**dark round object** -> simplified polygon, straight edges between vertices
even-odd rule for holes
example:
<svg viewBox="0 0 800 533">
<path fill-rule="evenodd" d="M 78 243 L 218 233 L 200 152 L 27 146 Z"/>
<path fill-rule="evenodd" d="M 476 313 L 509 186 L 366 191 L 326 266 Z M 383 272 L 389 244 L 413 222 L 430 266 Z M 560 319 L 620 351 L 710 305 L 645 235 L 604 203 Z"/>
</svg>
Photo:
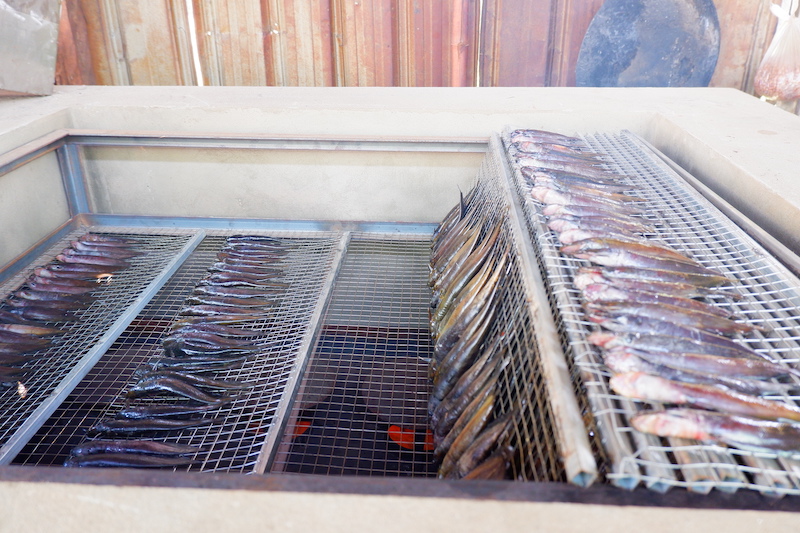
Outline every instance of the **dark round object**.
<svg viewBox="0 0 800 533">
<path fill-rule="evenodd" d="M 717 13 L 712 0 L 606 0 L 593 19 L 582 42 L 576 69 L 576 85 L 591 87 L 692 87 L 707 86 L 713 74 L 719 53 L 720 35 Z"/>
</svg>

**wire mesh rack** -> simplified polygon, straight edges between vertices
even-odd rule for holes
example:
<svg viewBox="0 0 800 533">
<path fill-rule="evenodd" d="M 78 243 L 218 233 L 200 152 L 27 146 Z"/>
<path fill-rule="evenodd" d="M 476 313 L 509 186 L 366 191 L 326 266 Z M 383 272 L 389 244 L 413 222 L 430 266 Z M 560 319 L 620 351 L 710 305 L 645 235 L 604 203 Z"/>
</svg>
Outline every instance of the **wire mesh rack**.
<svg viewBox="0 0 800 533">
<path fill-rule="evenodd" d="M 214 373 L 214 378 L 246 383 L 251 386 L 235 394 L 232 401 L 214 412 L 215 423 L 165 436 L 145 435 L 152 440 L 197 446 L 201 450 L 186 470 L 252 473 L 272 423 L 272 419 L 296 362 L 300 345 L 321 291 L 326 274 L 330 269 L 339 238 L 330 234 L 286 234 L 278 238 L 291 249 L 274 264 L 281 272 L 280 281 L 286 288 L 269 296 L 276 302 L 270 313 L 245 324 L 247 329 L 261 332 L 252 341 L 258 351 L 239 366 Z M 101 419 L 115 416 L 127 403 L 125 394 L 137 380 L 135 371 L 146 367 L 163 352 L 161 342 L 174 322 L 178 319 L 186 299 L 216 261 L 218 253 L 226 241 L 225 236 L 209 236 L 202 241 L 191 255 L 147 305 L 15 459 L 15 463 L 28 465 L 61 464 L 74 446 L 94 437 L 86 435 L 89 429 Z M 136 400 L 149 405 L 175 401 L 161 398 Z"/>
<path fill-rule="evenodd" d="M 577 393 L 587 405 L 608 459 L 606 476 L 613 484 L 630 489 L 641 483 L 658 492 L 679 486 L 701 493 L 717 490 L 731 492 L 745 488 L 773 495 L 800 494 L 800 480 L 797 460 L 770 453 L 753 452 L 676 438 L 662 438 L 634 431 L 627 422 L 634 413 L 659 405 L 629 400 L 614 393 L 608 383 L 610 374 L 603 364 L 599 350 L 587 341 L 587 336 L 598 328 L 587 320 L 581 306 L 581 294 L 572 282 L 578 268 L 589 263 L 560 255 L 557 235 L 548 229 L 538 203 L 531 198 L 523 177 L 517 168 L 514 174 L 517 191 L 524 200 L 531 235 L 541 254 L 540 263 L 546 274 L 551 300 L 567 354 L 573 365 Z M 795 366 L 798 361 L 798 334 L 800 303 L 797 279 L 715 207 L 687 184 L 655 153 L 630 132 L 584 137 L 593 150 L 607 155 L 617 172 L 625 176 L 638 195 L 647 200 L 645 218 L 655 229 L 655 233 L 647 236 L 667 244 L 702 264 L 738 281 L 735 290 L 743 296 L 739 299 L 717 299 L 715 305 L 729 308 L 732 313 L 764 328 L 764 332 L 758 332 L 735 339 L 772 360 Z M 795 404 L 799 398 L 785 393 L 780 399 Z"/>
<path fill-rule="evenodd" d="M 69 233 L 46 252 L 33 264 L 5 282 L 0 289 L 0 294 L 7 295 L 23 286 L 35 267 L 48 265 L 59 252 L 84 233 L 112 233 L 130 240 L 134 249 L 142 254 L 128 260 L 130 266 L 113 274 L 108 281 L 100 283 L 85 306 L 75 312 L 75 320 L 48 323 L 64 332 L 54 337 L 51 346 L 31 354 L 32 360 L 21 365 L 28 372 L 20 381 L 27 391 L 23 398 L 14 387 L 0 391 L 0 440 L 4 445 L 20 437 L 20 433 L 36 430 L 31 424 L 34 415 L 47 411 L 49 404 L 58 394 L 67 392 L 74 384 L 75 368 L 80 364 L 91 364 L 92 359 L 99 356 L 112 326 L 132 309 L 162 271 L 168 268 L 190 240 L 191 234 L 176 232 L 153 235 L 140 234 L 134 229 L 119 228 L 111 232 L 106 228 L 83 227 Z"/>
<path fill-rule="evenodd" d="M 321 328 L 295 401 L 294 409 L 271 470 L 275 472 L 308 473 L 330 475 L 409 476 L 428 476 L 435 472 L 429 447 L 426 443 L 426 412 L 429 390 L 427 364 L 431 351 L 427 311 L 430 295 L 426 282 L 428 274 L 429 240 L 425 237 L 403 238 L 356 233 L 351 238 L 321 323 Z"/>
</svg>

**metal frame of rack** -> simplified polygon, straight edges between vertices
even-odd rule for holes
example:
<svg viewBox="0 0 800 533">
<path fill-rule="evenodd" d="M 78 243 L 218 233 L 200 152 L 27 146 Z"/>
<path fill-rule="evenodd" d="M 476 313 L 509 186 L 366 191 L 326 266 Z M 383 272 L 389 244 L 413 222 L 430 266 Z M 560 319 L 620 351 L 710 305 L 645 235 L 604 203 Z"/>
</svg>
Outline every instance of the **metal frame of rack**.
<svg viewBox="0 0 800 533">
<path fill-rule="evenodd" d="M 584 390 L 609 457 L 608 480 L 630 490 L 641 483 L 651 489 L 662 492 L 674 487 L 683 487 L 693 492 L 706 493 L 714 489 L 729 493 L 744 488 L 775 495 L 800 494 L 800 487 L 796 459 L 765 453 L 756 453 L 680 439 L 663 439 L 635 431 L 626 423 L 629 417 L 647 407 L 654 407 L 616 395 L 608 385 L 609 372 L 604 366 L 598 350 L 585 339 L 596 327 L 584 318 L 579 291 L 572 285 L 572 278 L 579 267 L 589 263 L 560 255 L 557 237 L 548 228 L 535 200 L 529 197 L 522 175 L 515 169 L 516 186 L 519 195 L 523 197 L 530 231 L 540 250 L 540 262 L 547 278 L 554 312 L 558 318 L 564 346 L 574 366 L 577 394 Z M 705 265 L 739 281 L 736 290 L 744 296 L 740 301 L 722 300 L 715 302 L 752 323 L 766 326 L 770 331 L 737 339 L 768 358 L 792 365 L 797 365 L 798 342 L 797 329 L 800 324 L 800 282 L 790 271 L 690 185 L 650 147 L 630 133 L 624 132 L 616 135 L 604 134 L 585 137 L 591 148 L 608 155 L 615 167 L 647 202 L 646 218 L 656 229 L 656 234 L 647 236 L 667 243 Z M 800 397 L 786 395 L 781 399 L 796 403 Z"/>
</svg>

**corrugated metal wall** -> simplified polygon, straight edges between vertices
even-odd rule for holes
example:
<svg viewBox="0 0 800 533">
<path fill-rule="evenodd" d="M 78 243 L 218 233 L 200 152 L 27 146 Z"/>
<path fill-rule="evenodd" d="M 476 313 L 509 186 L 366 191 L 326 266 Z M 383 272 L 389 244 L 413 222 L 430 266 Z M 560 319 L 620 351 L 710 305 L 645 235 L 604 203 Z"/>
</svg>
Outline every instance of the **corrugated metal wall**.
<svg viewBox="0 0 800 533">
<path fill-rule="evenodd" d="M 84 0 L 64 0 L 56 82 L 66 84 L 198 85 L 198 67 L 205 85 L 357 86 L 570 86 L 575 84 L 575 66 L 582 38 L 603 0 L 188 0 Z M 740 0 L 716 0 L 722 35 L 720 58 L 711 85 L 752 91 L 754 73 L 775 29 L 768 1 Z M 191 43 L 192 30 L 196 36 L 196 62 Z"/>
</svg>

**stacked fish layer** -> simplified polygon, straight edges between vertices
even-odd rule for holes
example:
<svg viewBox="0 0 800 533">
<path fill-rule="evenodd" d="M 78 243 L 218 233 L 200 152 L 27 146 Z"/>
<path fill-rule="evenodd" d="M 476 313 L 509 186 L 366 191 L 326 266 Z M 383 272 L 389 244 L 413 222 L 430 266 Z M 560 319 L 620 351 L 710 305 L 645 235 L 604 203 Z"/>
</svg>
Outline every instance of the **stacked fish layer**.
<svg viewBox="0 0 800 533">
<path fill-rule="evenodd" d="M 609 384 L 620 395 L 639 400 L 664 403 L 679 407 L 641 412 L 629 420 L 635 429 L 665 437 L 677 437 L 724 443 L 745 450 L 791 453 L 800 446 L 800 426 L 790 421 L 800 421 L 800 408 L 788 402 L 763 398 L 767 395 L 784 393 L 794 385 L 779 380 L 799 373 L 794 369 L 767 359 L 733 338 L 760 329 L 731 315 L 725 306 L 712 303 L 736 298 L 735 281 L 707 268 L 686 255 L 648 236 L 655 232 L 645 218 L 647 204 L 633 193 L 623 177 L 608 169 L 602 155 L 593 153 L 581 140 L 548 132 L 520 129 L 510 134 L 509 154 L 516 163 L 548 223 L 561 242 L 561 253 L 593 264 L 579 269 L 573 281 L 582 293 L 587 319 L 601 327 L 587 339 L 601 349 L 604 362 L 613 375 Z"/>
<path fill-rule="evenodd" d="M 182 431 L 221 423 L 220 409 L 236 401 L 237 392 L 253 387 L 256 383 L 223 379 L 217 374 L 244 366 L 264 348 L 259 324 L 273 314 L 278 301 L 289 285 L 282 280 L 281 261 L 293 245 L 283 240 L 262 236 L 231 236 L 218 254 L 218 260 L 185 301 L 177 320 L 172 324 L 169 335 L 162 340 L 162 353 L 135 372 L 136 382 L 126 391 L 126 405 L 113 417 L 101 419 L 89 431 L 96 438 L 74 448 L 65 466 L 115 466 L 152 468 L 181 466 L 194 463 L 202 448 L 163 441 L 165 437 L 179 436 Z"/>
<path fill-rule="evenodd" d="M 510 413 L 496 417 L 498 377 L 508 361 L 504 339 L 494 328 L 497 300 L 501 295 L 508 269 L 509 248 L 503 234 L 502 215 L 481 208 L 483 191 L 478 185 L 450 212 L 435 233 L 432 247 L 430 284 L 433 290 L 430 325 L 434 343 L 434 354 L 431 361 L 430 374 L 434 387 L 429 403 L 430 424 L 434 439 L 435 455 L 440 462 L 439 476 L 445 478 L 484 479 L 500 479 L 505 478 L 512 451 L 502 444 L 511 419 Z"/>
<path fill-rule="evenodd" d="M 112 280 L 115 273 L 130 266 L 128 260 L 140 253 L 134 249 L 130 240 L 107 234 L 88 233 L 79 237 L 60 253 L 55 260 L 46 265 L 35 269 L 23 285 L 0 302 L 0 381 L 4 387 L 16 385 L 20 394 L 24 395 L 25 388 L 22 381 L 30 366 L 35 365 L 35 352 L 47 348 L 62 331 L 55 326 L 61 323 L 77 324 L 80 320 L 79 311 L 88 308 L 105 282 Z"/>
</svg>

